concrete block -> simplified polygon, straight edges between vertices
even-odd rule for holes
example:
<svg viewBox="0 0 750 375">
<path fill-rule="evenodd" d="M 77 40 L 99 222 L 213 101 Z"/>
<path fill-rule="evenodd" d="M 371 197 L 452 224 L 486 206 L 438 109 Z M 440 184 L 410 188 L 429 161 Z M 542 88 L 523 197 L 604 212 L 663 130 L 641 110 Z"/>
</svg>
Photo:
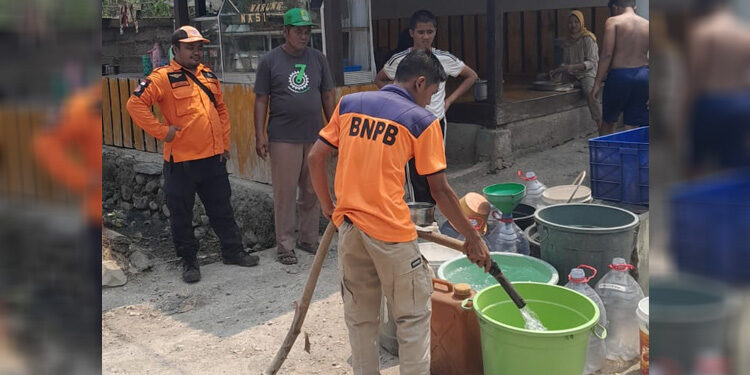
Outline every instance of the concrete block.
<svg viewBox="0 0 750 375">
<path fill-rule="evenodd" d="M 476 157 L 476 146 L 477 134 L 482 128 L 480 125 L 467 123 L 459 123 L 449 122 L 447 125 L 446 150 L 446 157 L 449 163 L 458 163 L 465 164 L 474 162 Z"/>
<path fill-rule="evenodd" d="M 512 148 L 515 156 L 519 156 L 538 151 L 542 151 L 563 143 L 583 134 L 596 130 L 596 125 L 591 119 L 587 107 L 578 107 L 573 109 L 530 119 L 523 120 L 507 124 L 506 128 L 511 131 Z"/>
</svg>

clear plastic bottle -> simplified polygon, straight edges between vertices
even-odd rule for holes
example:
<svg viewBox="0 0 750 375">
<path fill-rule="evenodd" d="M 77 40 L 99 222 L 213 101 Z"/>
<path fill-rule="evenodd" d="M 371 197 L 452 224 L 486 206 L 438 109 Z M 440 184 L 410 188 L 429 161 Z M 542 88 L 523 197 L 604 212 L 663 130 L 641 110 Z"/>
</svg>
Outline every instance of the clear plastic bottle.
<svg viewBox="0 0 750 375">
<path fill-rule="evenodd" d="M 526 235 L 522 229 L 513 221 L 513 226 L 516 233 L 517 238 L 516 243 L 516 249 L 519 254 L 530 255 L 530 243 Z"/>
<path fill-rule="evenodd" d="M 569 282 L 564 286 L 568 288 L 583 294 L 588 297 L 596 304 L 600 311 L 599 323 L 606 328 L 607 322 L 607 316 L 606 309 L 601 299 L 594 289 L 589 286 L 588 282 L 596 276 L 597 272 L 595 268 L 587 265 L 581 265 L 577 268 L 572 268 L 568 277 Z M 589 339 L 584 375 L 594 374 L 599 370 L 604 367 L 606 354 L 606 346 L 605 341 L 592 334 Z M 583 267 L 593 271 L 593 275 L 586 277 Z"/>
<path fill-rule="evenodd" d="M 639 325 L 636 313 L 638 302 L 645 297 L 640 286 L 628 271 L 635 267 L 626 263 L 623 258 L 614 258 L 609 267 L 611 271 L 604 275 L 595 286 L 595 290 L 601 298 L 608 315 L 609 325 L 606 341 L 607 359 L 627 361 L 637 357 L 639 353 Z"/>
<path fill-rule="evenodd" d="M 512 218 L 503 216 L 498 221 L 499 211 L 493 210 L 490 216 L 493 217 L 494 224 L 492 229 L 488 231 L 487 235 L 485 237 L 488 247 L 491 252 L 508 252 L 517 253 L 518 241 L 519 240 L 516 229 L 512 221 Z"/>
<path fill-rule="evenodd" d="M 546 186 L 538 180 L 538 178 L 534 172 L 529 171 L 524 174 L 520 169 L 518 172 L 518 176 L 523 180 L 526 187 L 525 197 L 522 201 L 522 203 L 529 205 L 533 207 L 537 207 L 541 203 L 542 193 L 546 190 Z"/>
</svg>

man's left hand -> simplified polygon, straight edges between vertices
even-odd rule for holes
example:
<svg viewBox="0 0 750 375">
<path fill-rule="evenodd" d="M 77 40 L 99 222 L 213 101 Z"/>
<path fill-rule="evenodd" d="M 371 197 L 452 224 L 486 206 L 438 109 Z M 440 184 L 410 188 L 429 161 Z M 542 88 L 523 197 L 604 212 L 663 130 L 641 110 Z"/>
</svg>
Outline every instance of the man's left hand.
<svg viewBox="0 0 750 375">
<path fill-rule="evenodd" d="M 220 161 L 229 160 L 230 158 L 230 152 L 227 150 L 225 150 L 220 156 Z"/>
</svg>

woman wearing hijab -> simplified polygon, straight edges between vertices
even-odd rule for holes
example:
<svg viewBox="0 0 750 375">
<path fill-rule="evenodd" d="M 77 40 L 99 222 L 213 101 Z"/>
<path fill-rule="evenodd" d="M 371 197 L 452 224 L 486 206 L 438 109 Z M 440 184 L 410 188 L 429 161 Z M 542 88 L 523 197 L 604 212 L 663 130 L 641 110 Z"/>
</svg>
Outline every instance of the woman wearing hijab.
<svg viewBox="0 0 750 375">
<path fill-rule="evenodd" d="M 593 119 L 599 128 L 601 121 L 601 105 L 596 99 L 592 99 L 589 95 L 593 87 L 598 65 L 599 55 L 595 35 L 585 27 L 583 15 L 579 10 L 572 10 L 568 22 L 569 36 L 562 41 L 563 51 L 563 62 L 561 66 L 551 71 L 550 75 L 554 81 L 573 82 L 581 87 L 583 96 L 587 99 L 590 112 Z"/>
</svg>

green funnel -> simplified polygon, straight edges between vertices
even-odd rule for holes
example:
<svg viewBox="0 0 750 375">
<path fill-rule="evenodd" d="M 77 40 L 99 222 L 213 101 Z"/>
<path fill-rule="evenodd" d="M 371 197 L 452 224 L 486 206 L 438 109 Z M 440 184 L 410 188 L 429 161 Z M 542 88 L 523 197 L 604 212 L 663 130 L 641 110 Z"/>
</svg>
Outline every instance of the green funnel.
<svg viewBox="0 0 750 375">
<path fill-rule="evenodd" d="M 487 200 L 504 214 L 508 214 L 512 213 L 514 208 L 519 204 L 524 197 L 526 188 L 523 184 L 517 183 L 502 183 L 485 187 L 483 190 L 483 194 Z"/>
</svg>

